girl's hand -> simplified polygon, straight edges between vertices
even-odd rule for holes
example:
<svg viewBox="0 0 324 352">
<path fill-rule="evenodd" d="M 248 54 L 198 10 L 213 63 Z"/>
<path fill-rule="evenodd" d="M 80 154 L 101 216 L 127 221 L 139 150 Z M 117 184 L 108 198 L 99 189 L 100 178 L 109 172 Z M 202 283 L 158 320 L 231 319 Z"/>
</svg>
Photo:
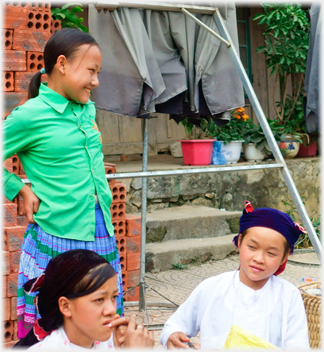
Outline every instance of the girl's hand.
<svg viewBox="0 0 324 352">
<path fill-rule="evenodd" d="M 28 223 L 36 223 L 33 219 L 33 214 L 37 213 L 37 212 L 39 208 L 40 201 L 38 197 L 34 194 L 30 187 L 24 185 L 20 191 L 19 194 L 23 197 L 24 201 L 25 214 L 27 218 Z"/>
<path fill-rule="evenodd" d="M 184 342 L 189 342 L 190 340 L 185 333 L 181 332 L 176 332 L 172 334 L 171 334 L 167 342 L 167 348 L 170 349 L 178 349 L 180 348 L 189 349 L 189 346 L 183 343 Z"/>
<path fill-rule="evenodd" d="M 153 331 L 149 332 L 147 328 L 144 328 L 144 326 L 140 324 L 136 325 L 136 316 L 132 315 L 129 320 L 127 331 L 126 333 L 124 342 L 122 346 L 124 348 L 148 348 L 152 349 L 154 345 L 154 338 Z"/>
<path fill-rule="evenodd" d="M 113 335 L 114 345 L 116 348 L 120 348 L 123 344 L 125 340 L 125 336 L 127 331 L 127 327 L 129 322 L 127 318 L 123 317 L 121 318 L 117 313 L 113 320 L 109 325 L 113 332 Z"/>
</svg>

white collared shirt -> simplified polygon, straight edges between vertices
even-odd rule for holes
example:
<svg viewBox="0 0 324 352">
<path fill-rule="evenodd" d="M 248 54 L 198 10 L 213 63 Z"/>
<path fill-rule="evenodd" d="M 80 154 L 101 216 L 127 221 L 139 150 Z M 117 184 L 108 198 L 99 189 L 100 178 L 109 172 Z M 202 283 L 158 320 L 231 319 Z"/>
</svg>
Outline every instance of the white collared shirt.
<svg viewBox="0 0 324 352">
<path fill-rule="evenodd" d="M 66 350 L 89 351 L 88 349 L 71 343 L 66 334 L 63 327 L 61 327 L 57 330 L 54 330 L 51 334 L 47 336 L 41 341 L 32 346 L 27 350 L 50 350 L 54 349 L 58 350 L 62 349 Z M 115 349 L 113 342 L 113 336 L 111 335 L 110 339 L 106 341 L 102 342 L 95 341 L 93 346 L 90 350 L 100 350 Z"/>
<path fill-rule="evenodd" d="M 301 295 L 298 289 L 288 281 L 272 275 L 264 286 L 260 289 L 255 291 L 242 283 L 239 278 L 239 271 L 237 270 L 206 279 L 196 287 L 189 297 L 168 320 L 165 324 L 160 337 L 161 342 L 165 347 L 171 333 L 182 331 L 190 338 L 196 336 L 200 330 L 201 336 L 201 349 L 222 349 L 232 325 L 239 326 L 251 333 L 283 349 L 296 348 L 309 348 L 308 329 L 305 310 Z"/>
</svg>

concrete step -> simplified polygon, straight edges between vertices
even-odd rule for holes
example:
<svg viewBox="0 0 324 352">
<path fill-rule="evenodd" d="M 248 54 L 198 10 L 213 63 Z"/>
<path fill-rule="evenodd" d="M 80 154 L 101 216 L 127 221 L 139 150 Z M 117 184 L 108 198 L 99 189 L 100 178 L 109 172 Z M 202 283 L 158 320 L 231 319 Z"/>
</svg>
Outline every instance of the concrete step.
<svg viewBox="0 0 324 352">
<path fill-rule="evenodd" d="M 232 252 L 238 252 L 232 241 L 235 234 L 231 234 L 229 235 L 206 238 L 195 238 L 175 240 L 171 240 L 159 243 L 152 243 L 146 244 L 145 252 L 146 260 L 146 272 L 155 271 L 161 271 L 174 269 L 173 264 L 178 264 L 202 263 L 211 260 L 219 260 L 223 259 Z"/>
<path fill-rule="evenodd" d="M 239 231 L 239 219 L 241 215 L 241 211 L 226 211 L 204 206 L 193 206 L 183 205 L 183 206 L 167 208 L 146 213 L 146 224 L 147 228 L 146 239 L 147 243 L 194 238 L 205 238 L 228 235 Z"/>
</svg>

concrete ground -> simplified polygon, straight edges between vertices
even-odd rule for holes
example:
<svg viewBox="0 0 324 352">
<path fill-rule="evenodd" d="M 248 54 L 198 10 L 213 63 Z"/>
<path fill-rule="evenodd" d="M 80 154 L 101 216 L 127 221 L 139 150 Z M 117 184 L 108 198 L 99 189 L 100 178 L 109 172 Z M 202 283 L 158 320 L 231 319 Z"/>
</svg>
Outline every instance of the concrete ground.
<svg viewBox="0 0 324 352">
<path fill-rule="evenodd" d="M 178 270 L 169 270 L 156 273 L 146 273 L 145 280 L 148 286 L 145 295 L 147 302 L 163 302 L 168 303 L 168 299 L 179 305 L 184 302 L 189 295 L 198 284 L 206 278 L 228 271 L 236 270 L 239 266 L 238 255 L 234 254 L 229 256 L 222 260 L 215 261 L 202 264 L 190 265 L 184 269 Z M 314 252 L 298 254 L 290 255 L 285 271 L 280 276 L 298 287 L 304 283 L 302 278 L 313 278 L 317 281 L 321 281 L 322 278 L 321 269 L 318 258 Z M 164 323 L 175 310 L 158 307 L 154 304 L 147 311 L 149 319 L 149 324 L 159 324 Z M 138 312 L 138 304 L 134 307 L 125 307 L 125 316 L 128 317 L 132 314 L 137 314 L 137 321 L 145 323 L 143 312 Z M 154 334 L 155 340 L 155 349 L 162 349 L 159 339 L 161 330 L 155 330 Z M 199 336 L 191 339 L 192 342 L 199 345 L 200 341 Z M 164 295 L 164 298 L 158 294 Z"/>
</svg>

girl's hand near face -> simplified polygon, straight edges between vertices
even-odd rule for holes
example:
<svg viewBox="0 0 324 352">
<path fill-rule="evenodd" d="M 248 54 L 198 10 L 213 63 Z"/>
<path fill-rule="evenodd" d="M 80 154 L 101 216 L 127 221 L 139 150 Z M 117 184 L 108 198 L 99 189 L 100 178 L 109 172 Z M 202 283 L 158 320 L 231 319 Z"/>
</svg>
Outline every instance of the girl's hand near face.
<svg viewBox="0 0 324 352">
<path fill-rule="evenodd" d="M 153 331 L 150 331 L 142 325 L 140 324 L 136 325 L 136 316 L 132 315 L 129 320 L 127 330 L 122 347 L 123 348 L 153 348 L 154 344 L 154 338 Z"/>
<path fill-rule="evenodd" d="M 123 317 L 121 318 L 117 313 L 113 320 L 110 324 L 109 327 L 112 329 L 113 333 L 114 347 L 119 348 L 124 344 L 125 340 L 125 336 L 127 331 L 127 327 L 129 322 L 127 318 Z"/>
<path fill-rule="evenodd" d="M 28 223 L 36 223 L 33 219 L 33 214 L 37 213 L 37 212 L 39 208 L 40 201 L 38 197 L 34 194 L 30 187 L 24 185 L 18 194 L 22 196 L 24 200 L 25 215 L 26 215 Z"/>
</svg>

